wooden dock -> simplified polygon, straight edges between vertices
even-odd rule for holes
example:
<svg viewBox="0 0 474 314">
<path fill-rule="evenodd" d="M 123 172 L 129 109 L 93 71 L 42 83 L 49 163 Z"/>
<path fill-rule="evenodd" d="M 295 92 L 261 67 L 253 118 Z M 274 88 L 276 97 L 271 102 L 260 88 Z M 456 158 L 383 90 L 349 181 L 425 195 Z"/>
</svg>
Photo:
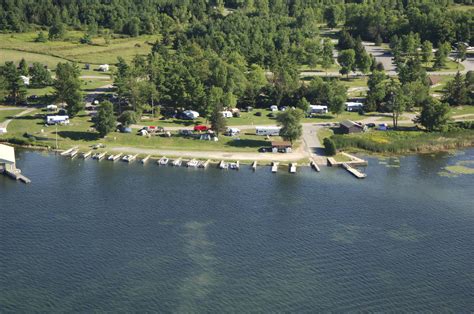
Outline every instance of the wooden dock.
<svg viewBox="0 0 474 314">
<path fill-rule="evenodd" d="M 208 166 L 210 162 L 209 158 L 208 160 L 207 160 L 199 165 L 200 168 L 202 168 L 206 169 Z"/>
<path fill-rule="evenodd" d="M 5 174 L 13 179 L 24 183 L 27 184 L 31 183 L 31 180 L 25 176 L 21 174 L 21 170 L 16 168 L 11 171 L 9 170 L 5 170 Z"/>
<path fill-rule="evenodd" d="M 91 157 L 92 153 L 92 151 L 89 151 L 82 154 L 83 159 L 87 159 L 87 158 Z"/>
<path fill-rule="evenodd" d="M 292 173 L 296 173 L 297 165 L 297 163 L 290 163 L 289 168 L 289 172 Z"/>
<path fill-rule="evenodd" d="M 359 179 L 363 179 L 367 177 L 368 176 L 364 173 L 363 173 L 357 169 L 352 167 L 346 163 L 343 163 L 342 166 L 345 169 L 350 173 L 355 176 L 355 177 Z"/>
<path fill-rule="evenodd" d="M 223 160 L 221 160 L 218 166 L 220 169 L 227 169 L 229 168 L 229 164 L 227 163 Z"/>
<path fill-rule="evenodd" d="M 73 159 L 78 155 L 79 151 L 80 150 L 75 149 L 71 151 L 68 156 L 72 159 Z"/>
<path fill-rule="evenodd" d="M 60 153 L 61 156 L 70 156 L 73 151 L 76 150 L 77 150 L 78 147 L 76 146 Z"/>
<path fill-rule="evenodd" d="M 183 159 L 179 158 L 177 159 L 172 162 L 172 166 L 176 166 L 177 167 L 181 166 L 182 162 L 182 160 Z"/>
<path fill-rule="evenodd" d="M 316 172 L 320 172 L 320 168 L 317 164 L 312 158 L 310 161 L 310 164 L 311 168 L 315 170 Z"/>
<path fill-rule="evenodd" d="M 148 162 L 148 161 L 151 157 L 151 155 L 148 155 L 140 161 L 142 162 L 140 163 L 144 164 Z"/>
<path fill-rule="evenodd" d="M 102 152 L 104 153 L 97 153 L 97 154 L 93 156 L 93 158 L 99 161 L 100 161 L 106 156 L 107 152 Z"/>
<path fill-rule="evenodd" d="M 272 173 L 277 173 L 279 164 L 279 162 L 272 162 L 272 167 L 271 169 Z"/>
<path fill-rule="evenodd" d="M 254 170 L 252 171 L 256 171 L 257 167 L 257 161 L 254 161 L 251 166 L 251 168 Z"/>
</svg>

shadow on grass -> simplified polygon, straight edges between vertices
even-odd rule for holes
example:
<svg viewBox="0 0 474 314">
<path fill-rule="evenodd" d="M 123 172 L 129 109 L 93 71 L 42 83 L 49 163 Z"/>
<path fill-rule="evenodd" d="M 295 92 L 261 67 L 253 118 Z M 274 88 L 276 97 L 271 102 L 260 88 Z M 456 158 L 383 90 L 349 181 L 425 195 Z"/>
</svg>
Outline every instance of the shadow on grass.
<svg viewBox="0 0 474 314">
<path fill-rule="evenodd" d="M 98 140 L 99 138 L 99 134 L 97 133 L 78 131 L 60 131 L 59 130 L 58 135 L 63 138 L 67 138 L 73 140 L 94 141 Z"/>
<path fill-rule="evenodd" d="M 226 146 L 242 148 L 257 148 L 269 146 L 269 142 L 262 140 L 242 139 L 240 140 L 234 140 L 227 143 Z"/>
</svg>

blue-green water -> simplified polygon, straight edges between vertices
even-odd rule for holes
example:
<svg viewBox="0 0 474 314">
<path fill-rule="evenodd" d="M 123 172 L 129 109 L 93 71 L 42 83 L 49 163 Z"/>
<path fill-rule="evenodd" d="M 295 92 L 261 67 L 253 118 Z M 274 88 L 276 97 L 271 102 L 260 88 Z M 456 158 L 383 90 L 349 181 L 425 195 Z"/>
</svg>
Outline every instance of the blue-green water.
<svg viewBox="0 0 474 314">
<path fill-rule="evenodd" d="M 154 164 L 147 165 L 73 160 L 26 151 L 18 153 L 19 166 L 34 182 L 27 186 L 0 176 L 0 312 L 69 311 L 252 312 L 369 311 L 474 311 L 474 175 L 452 177 L 440 176 L 443 167 L 474 158 L 474 149 L 457 155 L 415 156 L 400 158 L 400 168 L 396 163 L 369 159 L 368 179 L 359 181 L 340 169 L 323 169 L 320 174 L 301 168 L 296 176 L 285 173 L 271 174 L 269 169 L 232 171 L 161 168 Z"/>
</svg>

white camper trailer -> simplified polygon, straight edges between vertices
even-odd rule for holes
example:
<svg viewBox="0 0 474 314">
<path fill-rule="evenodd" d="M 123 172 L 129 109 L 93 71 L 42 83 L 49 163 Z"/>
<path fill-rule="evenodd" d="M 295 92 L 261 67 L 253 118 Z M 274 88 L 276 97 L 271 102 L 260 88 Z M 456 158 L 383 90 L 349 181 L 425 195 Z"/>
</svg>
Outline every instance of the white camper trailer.
<svg viewBox="0 0 474 314">
<path fill-rule="evenodd" d="M 363 104 L 359 102 L 347 102 L 345 103 L 346 107 L 346 110 L 350 112 L 356 112 L 363 108 Z"/>
<path fill-rule="evenodd" d="M 69 116 L 62 116 L 56 115 L 54 116 L 47 116 L 47 117 L 46 121 L 48 125 L 54 125 L 58 124 L 67 125 L 69 124 Z"/>
<path fill-rule="evenodd" d="M 318 105 L 310 105 L 309 110 L 309 114 L 327 114 L 328 112 L 328 106 Z"/>
<path fill-rule="evenodd" d="M 256 135 L 263 136 L 278 136 L 280 132 L 281 128 L 282 127 L 270 126 L 257 126 L 256 129 Z"/>
</svg>

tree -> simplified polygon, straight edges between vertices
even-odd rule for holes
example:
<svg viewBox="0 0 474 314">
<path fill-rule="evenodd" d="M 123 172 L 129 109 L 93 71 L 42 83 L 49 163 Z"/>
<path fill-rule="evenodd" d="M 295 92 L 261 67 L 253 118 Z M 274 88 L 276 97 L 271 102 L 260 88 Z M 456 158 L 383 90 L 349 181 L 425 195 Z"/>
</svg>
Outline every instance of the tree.
<svg viewBox="0 0 474 314">
<path fill-rule="evenodd" d="M 424 105 L 420 114 L 415 120 L 416 123 L 419 123 L 426 128 L 429 132 L 443 130 L 449 121 L 449 117 L 448 114 L 450 109 L 448 105 L 437 100 L 431 97 Z"/>
<path fill-rule="evenodd" d="M 253 106 L 255 105 L 257 98 L 261 92 L 264 87 L 269 83 L 265 75 L 265 71 L 259 66 L 255 64 L 252 64 L 249 70 L 246 75 L 247 75 L 247 84 L 245 92 L 245 96 L 247 103 Z"/>
<path fill-rule="evenodd" d="M 335 143 L 329 138 L 324 138 L 323 143 L 325 150 L 325 154 L 328 156 L 332 156 L 336 155 L 337 152 Z"/>
<path fill-rule="evenodd" d="M 330 91 L 329 96 L 329 104 L 328 102 L 330 112 L 337 115 L 343 112 L 345 105 L 346 100 L 347 102 L 347 88 L 337 80 L 331 80 L 329 84 L 328 85 Z"/>
<path fill-rule="evenodd" d="M 322 53 L 321 58 L 321 64 L 322 68 L 326 70 L 326 73 L 329 67 L 334 64 L 334 59 L 333 54 L 334 46 L 332 42 L 329 38 L 326 38 L 323 43 Z"/>
<path fill-rule="evenodd" d="M 80 40 L 80 43 L 83 44 L 91 44 L 92 42 L 92 38 L 90 34 L 86 33 Z"/>
<path fill-rule="evenodd" d="M 106 135 L 114 130 L 116 126 L 116 124 L 113 107 L 112 103 L 108 101 L 103 101 L 100 105 L 97 115 L 95 119 L 95 127 L 101 137 L 105 137 Z"/>
<path fill-rule="evenodd" d="M 290 108 L 283 112 L 278 114 L 277 119 L 278 125 L 281 125 L 280 135 L 283 139 L 291 142 L 292 144 L 296 140 L 302 136 L 302 126 L 301 121 L 304 116 L 304 112 L 300 109 L 294 109 Z"/>
<path fill-rule="evenodd" d="M 304 112 L 308 112 L 309 108 L 310 108 L 310 104 L 304 96 L 298 103 L 297 106 L 297 108 L 301 109 Z"/>
<path fill-rule="evenodd" d="M 422 45 L 421 50 L 421 56 L 422 62 L 424 62 L 426 64 L 432 60 L 433 54 L 432 49 L 433 51 L 433 46 L 431 42 L 427 40 L 425 40 Z"/>
<path fill-rule="evenodd" d="M 80 71 L 76 64 L 66 63 L 58 63 L 56 70 L 56 78 L 54 82 L 55 94 L 55 98 L 57 102 L 62 102 L 66 103 L 69 116 L 73 117 L 79 113 L 84 107 L 84 103 L 82 98 L 81 87 L 81 83 L 79 77 Z"/>
<path fill-rule="evenodd" d="M 25 59 L 23 58 L 22 58 L 19 63 L 18 70 L 20 75 L 24 76 L 28 76 L 29 72 L 28 65 Z"/>
<path fill-rule="evenodd" d="M 0 75 L 4 77 L 5 83 L 5 88 L 7 92 L 9 101 L 16 105 L 26 101 L 26 93 L 27 93 L 25 85 L 23 81 L 20 77 L 20 74 L 17 68 L 13 62 L 5 62 L 5 64 L 0 70 Z"/>
<path fill-rule="evenodd" d="M 341 51 L 338 57 L 338 61 L 341 66 L 340 73 L 348 76 L 350 72 L 354 70 L 355 62 L 355 51 L 352 49 L 349 49 Z"/>
<path fill-rule="evenodd" d="M 52 80 L 50 72 L 40 63 L 38 62 L 34 62 L 30 70 L 29 69 L 29 74 L 31 78 L 30 81 L 30 86 L 36 88 L 42 88 L 46 86 L 48 86 L 52 84 Z"/>
<path fill-rule="evenodd" d="M 449 53 L 451 49 L 450 43 L 442 43 L 444 44 L 439 44 L 438 50 L 436 51 L 435 56 L 435 60 L 433 65 L 433 69 L 439 69 L 443 68 L 446 64 L 447 58 Z"/>
<path fill-rule="evenodd" d="M 60 40 L 64 38 L 66 34 L 66 29 L 63 23 L 59 22 L 60 21 L 55 21 L 55 23 L 50 27 L 48 36 L 49 40 Z"/>
<path fill-rule="evenodd" d="M 365 110 L 369 112 L 374 111 L 381 111 L 381 106 L 386 96 L 386 81 L 387 77 L 385 73 L 386 72 L 374 70 L 369 77 L 367 85 L 369 89 L 367 93 Z"/>
<path fill-rule="evenodd" d="M 117 121 L 121 123 L 124 127 L 128 127 L 131 125 L 136 123 L 138 119 L 137 115 L 134 111 L 128 110 L 123 112 L 122 112 L 118 118 L 117 117 Z"/>
<path fill-rule="evenodd" d="M 222 105 L 219 103 L 213 106 L 213 109 L 210 118 L 211 125 L 211 129 L 214 131 L 217 136 L 222 133 L 226 131 L 227 123 L 222 113 L 223 109 Z"/>
<path fill-rule="evenodd" d="M 449 81 L 446 85 L 445 90 L 445 94 L 442 100 L 452 106 L 463 105 L 468 104 L 468 89 L 466 85 L 466 81 L 458 71 L 453 80 Z"/>
<path fill-rule="evenodd" d="M 342 12 L 339 6 L 334 5 L 327 8 L 324 13 L 324 17 L 327 23 L 327 26 L 330 28 L 335 28 L 338 24 L 338 22 L 340 18 Z"/>
<path fill-rule="evenodd" d="M 400 83 L 404 84 L 410 82 L 419 81 L 427 84 L 427 79 L 426 70 L 422 66 L 420 60 L 416 57 L 411 57 L 413 58 L 408 58 L 404 64 L 400 65 L 398 69 Z"/>
<path fill-rule="evenodd" d="M 387 104 L 388 109 L 392 112 L 392 117 L 394 129 L 398 129 L 398 124 L 399 118 L 403 113 L 406 109 L 410 100 L 406 94 L 404 94 L 400 86 L 393 78 L 387 88 L 387 95 L 388 99 Z"/>
<path fill-rule="evenodd" d="M 467 48 L 465 44 L 461 42 L 457 44 L 456 57 L 456 62 L 458 62 L 458 66 L 459 68 L 459 63 L 465 61 L 466 59 L 467 52 Z"/>
<path fill-rule="evenodd" d="M 41 31 L 37 34 L 39 35 L 35 38 L 35 42 L 42 43 L 47 42 L 48 39 L 47 38 L 44 33 L 44 32 Z"/>
</svg>

